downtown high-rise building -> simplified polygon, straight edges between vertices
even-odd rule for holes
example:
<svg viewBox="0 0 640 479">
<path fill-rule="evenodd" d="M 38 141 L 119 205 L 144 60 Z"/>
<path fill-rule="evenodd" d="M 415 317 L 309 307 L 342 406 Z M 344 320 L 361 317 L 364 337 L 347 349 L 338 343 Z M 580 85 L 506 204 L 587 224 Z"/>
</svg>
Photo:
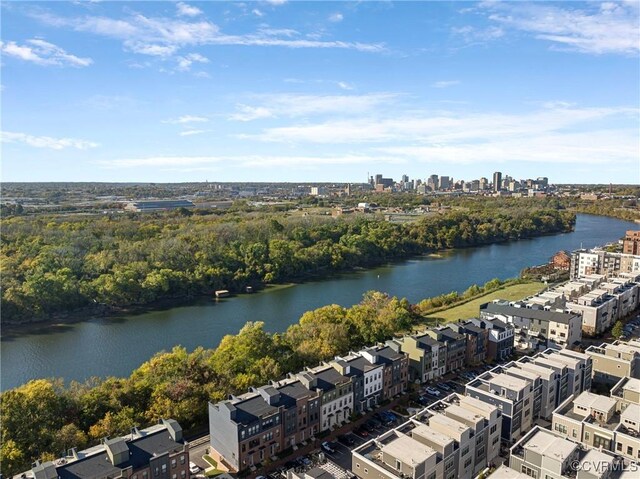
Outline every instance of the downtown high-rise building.
<svg viewBox="0 0 640 479">
<path fill-rule="evenodd" d="M 494 172 L 493 177 L 493 188 L 496 192 L 501 190 L 502 177 L 502 173 L 500 172 Z"/>
</svg>

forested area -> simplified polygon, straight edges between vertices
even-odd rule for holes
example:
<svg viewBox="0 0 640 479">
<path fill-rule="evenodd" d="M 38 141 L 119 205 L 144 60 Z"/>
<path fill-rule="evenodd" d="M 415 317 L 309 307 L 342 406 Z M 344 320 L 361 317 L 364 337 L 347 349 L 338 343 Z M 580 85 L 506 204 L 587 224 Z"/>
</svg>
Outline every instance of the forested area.
<svg viewBox="0 0 640 479">
<path fill-rule="evenodd" d="M 165 214 L 98 216 L 44 216 L 3 218 L 2 223 L 0 260 L 2 265 L 2 320 L 3 324 L 46 319 L 58 314 L 89 307 L 122 308 L 152 304 L 159 300 L 194 297 L 209 294 L 218 289 L 242 291 L 245 286 L 260 287 L 265 284 L 298 281 L 356 267 L 372 266 L 386 261 L 445 248 L 458 248 L 570 230 L 575 220 L 574 214 L 549 208 L 543 202 L 475 203 L 464 210 L 428 217 L 411 224 L 395 224 L 375 219 L 358 217 L 347 219 L 292 216 L 286 213 L 256 214 L 197 215 Z"/>
<path fill-rule="evenodd" d="M 38 379 L 1 394 L 0 420 L 2 424 L 0 458 L 3 473 L 8 476 L 29 468 L 33 460 L 58 458 L 71 447 L 83 448 L 98 443 L 102 437 L 126 434 L 134 424 L 141 427 L 154 423 L 160 418 L 175 418 L 186 431 L 202 428 L 207 422 L 207 401 L 218 401 L 226 398 L 228 394 L 242 394 L 251 386 L 258 386 L 324 360 L 391 338 L 396 333 L 408 331 L 423 321 L 422 315 L 434 305 L 449 300 L 440 297 L 419 305 L 412 305 L 406 300 L 371 291 L 365 294 L 361 302 L 349 308 L 331 304 L 306 313 L 283 333 L 272 334 L 265 331 L 263 322 L 248 322 L 237 335 L 226 335 L 215 350 L 199 348 L 190 353 L 178 345 L 171 352 L 160 352 L 133 372 L 128 378 L 95 378 L 82 383 L 73 382 L 66 387 L 61 379 Z M 463 298 L 483 290 L 488 291 L 500 286 L 500 281 L 494 279 L 483 286 L 473 286 L 463 294 Z"/>
</svg>

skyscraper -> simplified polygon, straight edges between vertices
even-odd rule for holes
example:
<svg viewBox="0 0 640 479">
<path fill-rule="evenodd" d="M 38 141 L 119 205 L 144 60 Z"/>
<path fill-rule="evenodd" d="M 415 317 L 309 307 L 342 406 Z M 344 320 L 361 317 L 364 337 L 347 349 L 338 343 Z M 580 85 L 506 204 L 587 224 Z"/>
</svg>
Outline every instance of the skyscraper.
<svg viewBox="0 0 640 479">
<path fill-rule="evenodd" d="M 493 188 L 496 192 L 501 190 L 502 177 L 502 173 L 500 172 L 494 172 L 493 177 Z"/>
</svg>

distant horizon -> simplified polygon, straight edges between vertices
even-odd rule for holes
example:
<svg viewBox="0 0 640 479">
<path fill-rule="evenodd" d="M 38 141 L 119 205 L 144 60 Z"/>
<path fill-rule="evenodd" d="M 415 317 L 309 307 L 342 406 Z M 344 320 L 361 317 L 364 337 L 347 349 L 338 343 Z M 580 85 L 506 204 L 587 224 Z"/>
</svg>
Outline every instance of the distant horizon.
<svg viewBox="0 0 640 479">
<path fill-rule="evenodd" d="M 622 184 L 632 178 L 640 183 L 640 2 L 534 2 L 306 2 L 265 0 L 250 2 L 89 2 L 5 1 L 0 4 L 2 19 L 2 80 L 2 180 L 6 182 L 114 182 L 137 183 L 193 182 L 319 182 L 364 182 L 366 171 L 424 179 L 433 173 L 470 181 L 502 170 L 517 179 L 536 178 L 545 170 L 565 184 Z"/>
</svg>

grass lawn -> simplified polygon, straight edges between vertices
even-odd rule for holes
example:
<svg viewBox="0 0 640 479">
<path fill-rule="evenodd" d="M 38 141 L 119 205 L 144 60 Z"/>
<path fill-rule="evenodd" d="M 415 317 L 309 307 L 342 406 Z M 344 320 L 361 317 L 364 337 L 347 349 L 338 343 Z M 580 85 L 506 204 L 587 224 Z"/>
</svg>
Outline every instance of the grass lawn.
<svg viewBox="0 0 640 479">
<path fill-rule="evenodd" d="M 217 469 L 217 463 L 212 457 L 208 455 L 203 455 L 203 459 L 209 463 L 214 469 L 207 469 L 206 473 L 204 474 L 208 477 L 214 477 L 219 475 L 224 472 L 222 471 Z"/>
<path fill-rule="evenodd" d="M 489 302 L 495 299 L 515 300 L 519 300 L 539 292 L 545 288 L 545 284 L 540 282 L 533 282 L 531 283 L 517 284 L 506 287 L 482 296 L 463 304 L 431 314 L 427 317 L 434 320 L 428 322 L 431 327 L 437 317 L 440 322 L 451 322 L 460 319 L 467 319 L 479 316 L 479 308 L 481 304 Z"/>
</svg>

